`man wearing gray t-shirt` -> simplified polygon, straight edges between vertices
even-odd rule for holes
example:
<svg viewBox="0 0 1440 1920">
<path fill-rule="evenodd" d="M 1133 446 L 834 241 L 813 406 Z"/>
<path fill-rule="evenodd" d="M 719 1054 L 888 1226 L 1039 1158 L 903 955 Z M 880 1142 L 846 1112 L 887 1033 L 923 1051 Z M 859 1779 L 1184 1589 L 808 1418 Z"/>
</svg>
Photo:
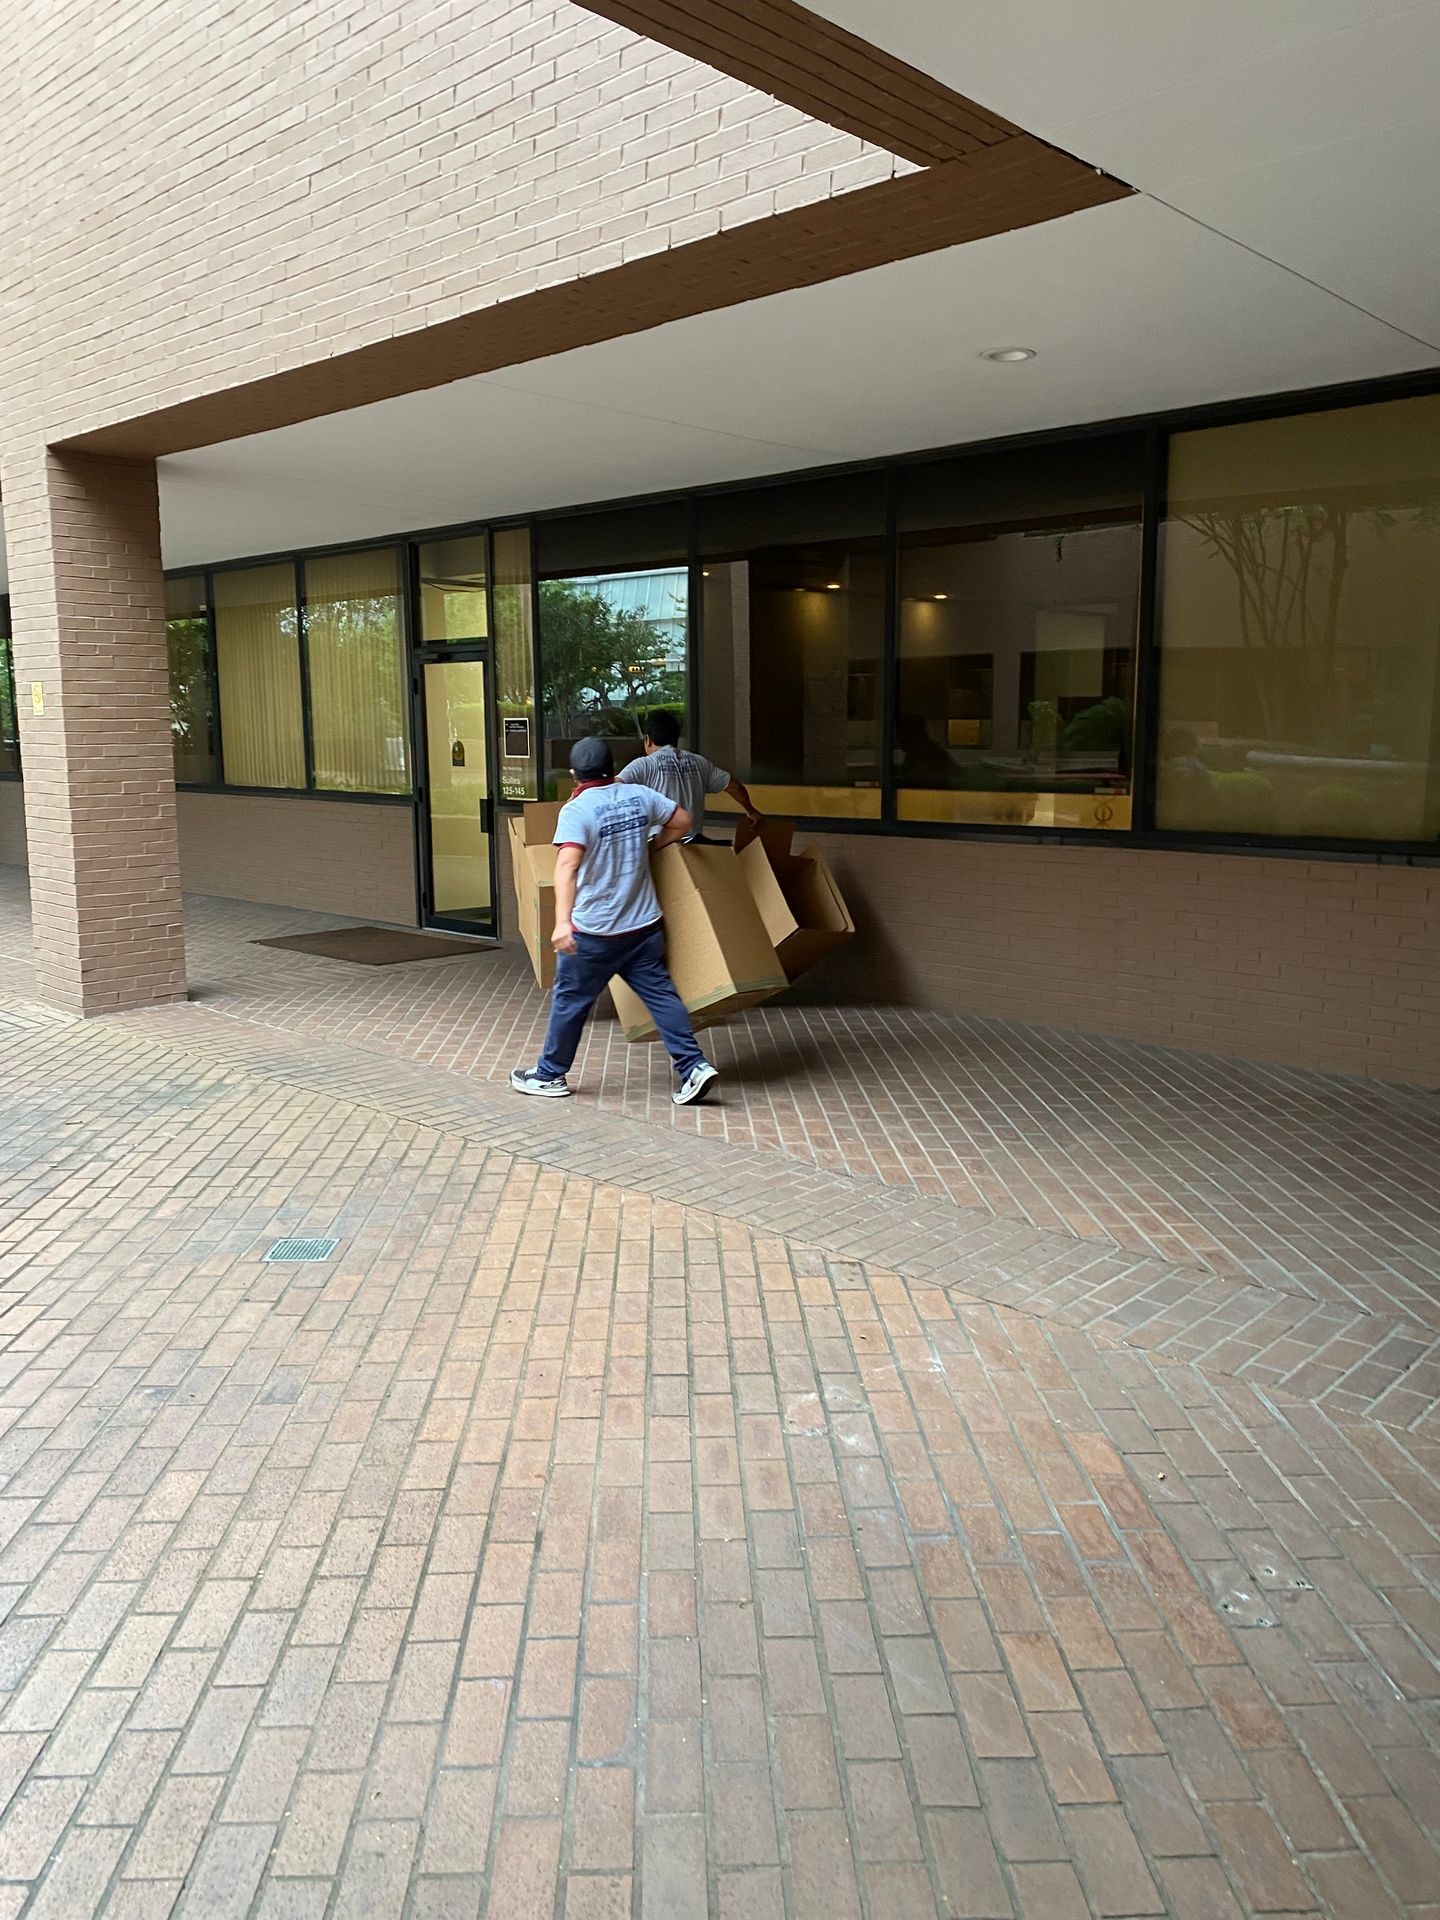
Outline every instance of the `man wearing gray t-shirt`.
<svg viewBox="0 0 1440 1920">
<path fill-rule="evenodd" d="M 645 786 L 664 795 L 689 813 L 694 824 L 686 840 L 701 839 L 707 796 L 723 793 L 734 799 L 749 819 L 757 826 L 762 818 L 748 791 L 738 779 L 703 756 L 679 748 L 680 726 L 677 716 L 669 709 L 658 709 L 645 716 L 644 755 L 626 764 L 615 777 L 621 784 Z"/>
<path fill-rule="evenodd" d="M 687 837 L 693 821 L 689 812 L 650 788 L 616 784 L 612 753 L 606 742 L 590 736 L 574 743 L 569 763 L 577 788 L 560 812 L 556 827 L 555 928 L 556 974 L 545 1043 L 536 1066 L 512 1071 L 511 1086 L 517 1093 L 562 1098 L 572 1093 L 566 1080 L 586 1021 L 607 981 L 617 975 L 636 993 L 653 1019 L 679 1076 L 673 1103 L 684 1106 L 703 1099 L 719 1076 L 697 1045 L 691 1023 L 666 966 L 663 921 L 649 866 L 650 840 L 660 847 Z"/>
</svg>

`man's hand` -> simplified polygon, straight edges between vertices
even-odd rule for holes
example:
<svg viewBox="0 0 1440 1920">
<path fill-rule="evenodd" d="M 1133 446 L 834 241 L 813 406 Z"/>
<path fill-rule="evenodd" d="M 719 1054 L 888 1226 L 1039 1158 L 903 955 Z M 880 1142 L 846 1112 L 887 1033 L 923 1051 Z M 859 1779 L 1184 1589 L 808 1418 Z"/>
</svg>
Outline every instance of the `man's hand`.
<svg viewBox="0 0 1440 1920">
<path fill-rule="evenodd" d="M 732 776 L 724 790 L 727 796 L 734 800 L 754 828 L 759 829 L 764 817 L 756 806 L 748 790 L 742 782 Z"/>
<path fill-rule="evenodd" d="M 573 926 L 568 920 L 557 920 L 552 935 L 552 946 L 557 954 L 573 955 L 577 950 Z"/>
</svg>

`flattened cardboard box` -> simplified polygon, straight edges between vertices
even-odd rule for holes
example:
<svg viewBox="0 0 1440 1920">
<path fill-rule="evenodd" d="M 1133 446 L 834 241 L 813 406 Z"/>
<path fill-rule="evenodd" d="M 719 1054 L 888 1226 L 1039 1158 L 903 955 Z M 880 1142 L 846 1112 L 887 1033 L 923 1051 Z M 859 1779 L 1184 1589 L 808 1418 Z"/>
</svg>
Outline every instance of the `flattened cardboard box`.
<svg viewBox="0 0 1440 1920">
<path fill-rule="evenodd" d="M 795 853 L 792 848 L 793 826 L 784 820 L 765 820 L 759 830 L 742 820 L 735 837 L 735 856 L 787 978 L 792 981 L 854 935 L 854 922 L 826 861 L 816 852 Z"/>
<path fill-rule="evenodd" d="M 665 923 L 667 962 L 678 993 L 697 1029 L 713 1024 L 726 1015 L 765 1000 L 786 986 L 786 977 L 750 889 L 730 848 L 673 844 L 652 855 L 652 870 Z M 625 1037 L 632 1042 L 656 1040 L 658 1032 L 639 999 L 617 977 L 609 986 Z"/>
<path fill-rule="evenodd" d="M 556 958 L 551 944 L 555 915 L 554 881 L 557 849 L 551 844 L 561 803 L 541 802 L 527 804 L 521 813 L 509 816 L 510 849 L 518 913 L 518 929 L 530 955 L 537 982 L 543 990 L 553 985 Z"/>
</svg>

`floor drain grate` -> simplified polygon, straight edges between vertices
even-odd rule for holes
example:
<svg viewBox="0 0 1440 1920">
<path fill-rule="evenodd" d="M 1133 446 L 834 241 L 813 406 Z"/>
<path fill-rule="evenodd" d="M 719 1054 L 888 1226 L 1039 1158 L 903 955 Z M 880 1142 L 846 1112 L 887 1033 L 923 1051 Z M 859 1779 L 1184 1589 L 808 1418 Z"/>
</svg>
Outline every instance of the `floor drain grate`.
<svg viewBox="0 0 1440 1920">
<path fill-rule="evenodd" d="M 327 1260 L 333 1254 L 339 1243 L 337 1238 L 292 1236 L 277 1241 L 263 1256 L 265 1263 L 282 1262 L 314 1262 Z"/>
</svg>

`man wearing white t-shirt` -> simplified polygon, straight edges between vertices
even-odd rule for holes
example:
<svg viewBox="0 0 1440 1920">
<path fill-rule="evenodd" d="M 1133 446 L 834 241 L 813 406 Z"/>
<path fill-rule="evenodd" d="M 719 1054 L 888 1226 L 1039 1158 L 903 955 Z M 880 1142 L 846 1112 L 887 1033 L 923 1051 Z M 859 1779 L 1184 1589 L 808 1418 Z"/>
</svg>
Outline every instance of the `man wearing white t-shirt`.
<svg viewBox="0 0 1440 1920">
<path fill-rule="evenodd" d="M 719 1075 L 698 1048 L 691 1023 L 666 967 L 663 921 L 649 866 L 650 845 L 663 846 L 687 837 L 693 827 L 691 813 L 650 788 L 617 785 L 611 749 L 603 740 L 591 737 L 576 741 L 569 758 L 576 789 L 560 812 L 556 828 L 555 925 L 552 941 L 558 961 L 545 1044 L 536 1066 L 512 1071 L 511 1086 L 517 1093 L 562 1098 L 572 1093 L 566 1080 L 586 1021 L 608 981 L 617 974 L 636 993 L 652 1017 L 677 1071 L 676 1105 L 688 1105 L 704 1098 Z"/>
</svg>

